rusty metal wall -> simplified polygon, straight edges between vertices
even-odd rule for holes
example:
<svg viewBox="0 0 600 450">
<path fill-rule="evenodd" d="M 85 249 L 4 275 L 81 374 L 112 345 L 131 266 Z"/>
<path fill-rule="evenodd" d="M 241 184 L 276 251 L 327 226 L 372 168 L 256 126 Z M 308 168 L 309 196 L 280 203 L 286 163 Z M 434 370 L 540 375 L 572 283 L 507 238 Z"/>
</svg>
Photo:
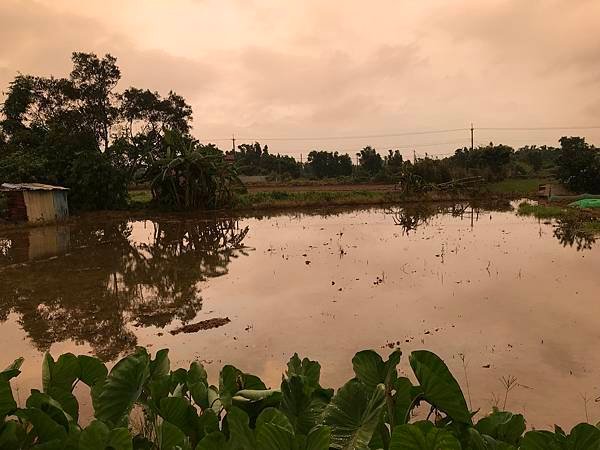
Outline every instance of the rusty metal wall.
<svg viewBox="0 0 600 450">
<path fill-rule="evenodd" d="M 29 222 L 47 222 L 56 220 L 56 215 L 54 203 L 54 196 L 52 191 L 24 191 L 23 194 L 25 204 L 27 208 L 27 214 Z"/>
</svg>

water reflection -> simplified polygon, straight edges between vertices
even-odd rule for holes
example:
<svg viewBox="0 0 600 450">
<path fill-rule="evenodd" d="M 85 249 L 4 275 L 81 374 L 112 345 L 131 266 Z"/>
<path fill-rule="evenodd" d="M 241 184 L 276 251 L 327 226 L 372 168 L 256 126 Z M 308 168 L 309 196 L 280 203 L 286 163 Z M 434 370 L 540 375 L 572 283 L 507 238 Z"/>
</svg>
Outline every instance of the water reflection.
<svg viewBox="0 0 600 450">
<path fill-rule="evenodd" d="M 248 232 L 248 227 L 241 228 L 234 218 L 207 222 L 172 220 L 128 222 L 113 222 L 101 226 L 85 225 L 58 230 L 54 227 L 35 229 L 11 235 L 3 240 L 2 265 L 14 264 L 0 271 L 0 321 L 6 321 L 11 313 L 18 315 L 18 322 L 38 350 L 45 351 L 54 343 L 69 340 L 90 345 L 94 353 L 108 361 L 136 345 L 137 339 L 129 325 L 165 327 L 175 320 L 186 322 L 192 320 L 203 306 L 199 282 L 225 274 L 232 259 L 247 253 L 242 243 Z M 47 239 L 38 238 L 41 229 Z M 59 253 L 65 253 L 64 257 L 56 258 Z"/>
<path fill-rule="evenodd" d="M 554 229 L 553 234 L 564 247 L 575 247 L 577 251 L 590 250 L 595 243 L 596 239 L 594 232 L 582 228 L 581 221 L 570 219 L 561 219 L 557 221 Z"/>
<path fill-rule="evenodd" d="M 484 203 L 469 201 L 453 203 L 423 203 L 399 207 L 390 207 L 384 210 L 385 214 L 390 215 L 394 223 L 402 228 L 403 235 L 408 235 L 420 227 L 428 224 L 432 218 L 438 215 L 449 215 L 463 219 L 469 219 L 472 227 L 479 219 L 480 213 L 484 211 L 495 211 L 500 212 L 513 210 L 511 203 L 505 200 L 499 200 L 492 202 L 488 201 Z"/>
</svg>

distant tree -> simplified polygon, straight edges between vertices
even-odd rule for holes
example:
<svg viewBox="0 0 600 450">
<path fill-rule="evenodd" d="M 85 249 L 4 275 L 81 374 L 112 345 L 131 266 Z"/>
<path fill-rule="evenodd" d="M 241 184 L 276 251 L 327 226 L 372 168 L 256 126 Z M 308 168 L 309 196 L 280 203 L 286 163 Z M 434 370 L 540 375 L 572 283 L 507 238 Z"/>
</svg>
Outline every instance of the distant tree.
<svg viewBox="0 0 600 450">
<path fill-rule="evenodd" d="M 359 161 L 359 165 L 360 169 L 370 176 L 373 176 L 380 172 L 383 166 L 383 160 L 381 156 L 373 147 L 367 146 L 358 153 L 357 154 Z"/>
<path fill-rule="evenodd" d="M 393 172 L 399 172 L 402 170 L 404 163 L 402 155 L 399 150 L 388 150 L 388 155 L 384 156 L 384 161 L 387 167 Z"/>
<path fill-rule="evenodd" d="M 302 167 L 293 157 L 286 155 L 271 155 L 267 145 L 262 146 L 257 142 L 251 144 L 244 143 L 238 146 L 238 151 L 235 152 L 235 157 L 236 165 L 240 174 L 245 175 L 277 175 L 281 177 L 290 176 L 288 177 L 296 178 L 300 176 Z"/>
<path fill-rule="evenodd" d="M 600 193 L 600 150 L 592 146 L 585 142 L 585 138 L 579 137 L 562 137 L 559 141 L 561 145 L 561 151 L 557 163 L 558 167 L 557 174 L 559 180 L 575 192 L 579 192 Z"/>
<path fill-rule="evenodd" d="M 350 176 L 352 173 L 352 161 L 349 155 L 345 154 L 339 154 L 338 152 L 320 151 L 313 150 L 308 155 L 307 166 L 311 174 L 317 178 L 330 178 L 344 176 Z"/>
</svg>

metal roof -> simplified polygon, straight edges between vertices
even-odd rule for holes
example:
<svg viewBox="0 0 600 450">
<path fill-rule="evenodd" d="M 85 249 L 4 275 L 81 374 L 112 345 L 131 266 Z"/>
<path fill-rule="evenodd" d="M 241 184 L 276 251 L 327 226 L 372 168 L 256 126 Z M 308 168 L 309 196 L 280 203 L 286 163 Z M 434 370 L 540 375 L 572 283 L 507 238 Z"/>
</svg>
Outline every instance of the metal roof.
<svg viewBox="0 0 600 450">
<path fill-rule="evenodd" d="M 56 190 L 65 191 L 70 189 L 63 187 L 37 183 L 19 183 L 15 184 L 11 183 L 3 183 L 0 187 L 0 191 L 52 191 Z"/>
</svg>

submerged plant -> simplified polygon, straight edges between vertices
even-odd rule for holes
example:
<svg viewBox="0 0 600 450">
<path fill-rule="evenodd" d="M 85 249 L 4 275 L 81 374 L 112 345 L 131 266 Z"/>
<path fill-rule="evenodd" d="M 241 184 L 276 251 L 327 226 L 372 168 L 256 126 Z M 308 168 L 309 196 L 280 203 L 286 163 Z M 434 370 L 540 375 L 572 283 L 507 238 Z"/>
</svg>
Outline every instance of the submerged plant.
<svg viewBox="0 0 600 450">
<path fill-rule="evenodd" d="M 55 360 L 46 353 L 42 368 L 42 391 L 33 389 L 23 408 L 17 406 L 9 381 L 20 374 L 21 358 L 0 373 L 0 449 L 132 450 L 137 449 L 184 450 L 324 450 L 331 449 L 440 450 L 467 449 L 600 449 L 600 429 L 588 424 L 579 424 L 568 434 L 558 427 L 553 431 L 527 431 L 524 416 L 496 409 L 475 423 L 458 383 L 440 358 L 428 351 L 413 351 L 409 357 L 410 365 L 419 384 L 415 385 L 407 378 L 398 376 L 397 366 L 402 358 L 399 350 L 392 352 L 387 360 L 372 350 L 360 351 L 352 360 L 355 377 L 335 392 L 320 385 L 320 363 L 294 355 L 289 362 L 279 389 L 269 389 L 259 378 L 229 365 L 222 367 L 217 385 L 210 384 L 206 371 L 200 363 L 192 362 L 188 369 L 171 370 L 167 349 L 158 351 L 154 358 L 143 347 L 119 361 L 110 372 L 98 358 L 67 353 Z M 95 418 L 84 427 L 79 421 L 79 403 L 72 391 L 79 382 L 89 386 Z M 414 409 L 422 403 L 429 404 L 430 412 L 427 420 L 412 421 Z"/>
</svg>

